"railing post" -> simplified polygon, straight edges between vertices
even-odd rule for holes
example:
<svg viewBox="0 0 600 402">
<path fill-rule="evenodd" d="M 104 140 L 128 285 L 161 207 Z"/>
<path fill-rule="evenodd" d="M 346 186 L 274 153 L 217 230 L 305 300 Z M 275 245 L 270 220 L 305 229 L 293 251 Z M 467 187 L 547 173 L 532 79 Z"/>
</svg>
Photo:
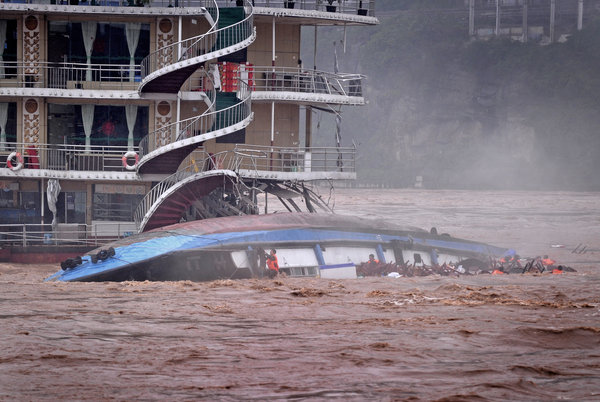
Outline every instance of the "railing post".
<svg viewBox="0 0 600 402">
<path fill-rule="evenodd" d="M 23 247 L 25 247 L 27 243 L 26 242 L 26 226 L 27 225 L 23 224 L 22 233 L 22 243 Z"/>
</svg>

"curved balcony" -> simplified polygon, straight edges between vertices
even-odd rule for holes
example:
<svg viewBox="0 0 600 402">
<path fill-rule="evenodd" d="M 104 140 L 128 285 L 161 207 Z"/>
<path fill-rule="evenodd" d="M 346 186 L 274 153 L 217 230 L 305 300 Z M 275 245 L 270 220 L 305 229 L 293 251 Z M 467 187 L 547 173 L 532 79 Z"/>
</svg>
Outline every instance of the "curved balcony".
<svg viewBox="0 0 600 402">
<path fill-rule="evenodd" d="M 254 101 L 278 101 L 301 102 L 318 102 L 331 104 L 354 105 L 365 105 L 365 100 L 362 93 L 362 82 L 365 76 L 359 74 L 331 73 L 315 70 L 308 70 L 296 68 L 278 67 L 257 67 L 253 66 L 251 71 L 253 75 L 252 88 Z"/>
<path fill-rule="evenodd" d="M 238 103 L 220 110 L 213 110 L 209 109 L 201 115 L 174 123 L 154 131 L 140 141 L 139 147 L 140 153 L 140 162 L 137 169 L 140 174 L 149 173 L 167 174 L 175 171 L 183 160 L 201 143 L 207 140 L 230 134 L 247 127 L 252 120 L 253 115 L 251 109 L 251 93 L 247 85 L 239 81 Z"/>
<path fill-rule="evenodd" d="M 207 61 L 233 53 L 249 46 L 256 39 L 256 33 L 253 23 L 253 10 L 250 0 L 244 0 L 247 5 L 244 9 L 249 11 L 243 20 L 231 25 L 218 29 L 219 17 L 219 10 L 216 6 L 216 1 L 203 0 L 212 3 L 213 7 L 207 7 L 208 14 L 212 20 L 212 25 L 207 33 L 166 46 L 152 53 L 141 62 L 142 74 L 142 81 L 139 88 L 141 92 L 177 93 L 189 76 L 201 65 Z"/>
<path fill-rule="evenodd" d="M 123 162 L 123 156 L 131 149 L 125 146 L 72 145 L 64 144 L 0 143 L 0 165 L 3 169 L 2 176 L 36 177 L 49 178 L 101 180 L 101 179 L 138 180 L 136 172 L 128 169 Z M 17 152 L 21 155 L 23 163 L 20 168 L 14 169 L 18 163 L 17 158 L 12 160 L 13 169 L 8 169 L 8 157 L 12 152 Z"/>
</svg>

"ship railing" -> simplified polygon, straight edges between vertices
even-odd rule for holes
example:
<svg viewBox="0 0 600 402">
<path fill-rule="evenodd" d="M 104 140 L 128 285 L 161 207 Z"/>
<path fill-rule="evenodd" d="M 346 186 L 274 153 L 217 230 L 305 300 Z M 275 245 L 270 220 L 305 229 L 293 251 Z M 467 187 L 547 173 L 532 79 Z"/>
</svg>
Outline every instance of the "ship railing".
<svg viewBox="0 0 600 402">
<path fill-rule="evenodd" d="M 22 143 L 0 142 L 0 167 L 9 167 L 9 158 L 12 170 L 29 169 L 43 169 L 59 171 L 88 171 L 121 172 L 129 170 L 123 160 L 126 153 L 132 150 L 129 146 L 105 145 L 94 145 L 56 144 Z M 127 163 L 130 167 L 133 162 L 129 161 Z"/>
<path fill-rule="evenodd" d="M 31 62 L 20 62 L 0 61 L 0 87 L 9 88 L 34 88 L 71 89 L 95 89 L 128 90 L 135 91 L 139 85 L 141 79 L 140 72 L 140 66 L 132 66 L 128 64 L 95 64 L 75 63 Z"/>
<path fill-rule="evenodd" d="M 300 148 L 290 147 L 277 147 L 239 144 L 233 149 L 234 156 L 232 169 L 236 171 L 251 171 L 257 174 L 261 172 L 303 172 L 307 173 L 328 172 L 348 172 L 352 173 L 356 171 L 356 147 L 304 147 Z"/>
<path fill-rule="evenodd" d="M 260 67 L 252 66 L 243 74 L 251 74 L 252 78 L 250 82 L 254 91 L 286 91 L 308 93 L 362 97 L 362 80 L 366 77 L 360 74 L 332 73 L 316 70 L 307 70 L 299 68 L 279 67 Z"/>
<path fill-rule="evenodd" d="M 43 245 L 47 246 L 66 245 L 99 246 L 134 234 L 135 230 L 133 222 L 107 222 L 97 221 L 90 225 L 83 223 L 60 223 L 54 227 L 50 224 L 37 224 L 33 223 L 15 224 L 0 224 L 0 249 L 10 246 L 20 246 Z M 26 214 L 26 210 L 17 213 Z"/>
<path fill-rule="evenodd" d="M 374 16 L 375 12 L 375 0 L 293 0 L 254 0 L 254 7 L 285 8 L 292 9 L 311 10 L 331 12 L 346 14 L 352 14 L 368 16 Z M 225 3 L 227 0 L 221 0 L 220 3 Z"/>
<path fill-rule="evenodd" d="M 221 110 L 214 110 L 214 106 L 210 107 L 201 115 L 169 124 L 152 132 L 141 140 L 139 144 L 140 158 L 157 149 L 175 142 L 212 132 L 216 134 L 215 138 L 229 133 L 227 129 L 232 126 L 248 118 L 251 114 L 251 94 L 250 89 L 246 83 L 238 81 L 238 98 L 241 100 L 236 104 Z M 210 95 L 214 105 L 214 92 Z"/>
<path fill-rule="evenodd" d="M 325 0 L 253 0 L 254 7 L 281 8 L 322 11 L 346 14 L 351 14 L 375 16 L 375 4 L 376 0 L 335 0 L 331 1 Z M 23 4 L 49 4 L 79 6 L 129 7 L 187 7 L 192 8 L 205 7 L 206 0 L 5 0 L 6 3 Z M 238 3 L 233 0 L 216 0 L 218 7 L 235 7 Z"/>
<path fill-rule="evenodd" d="M 204 6 L 212 19 L 214 23 L 206 33 L 171 44 L 151 53 L 141 62 L 142 80 L 149 75 L 154 72 L 175 63 L 205 55 L 211 53 L 221 53 L 227 48 L 235 44 L 241 43 L 253 36 L 254 32 L 252 6 L 250 0 L 244 0 L 246 5 L 250 11 L 245 18 L 241 21 L 226 27 L 218 29 L 219 12 L 216 0 L 204 0 Z"/>
</svg>

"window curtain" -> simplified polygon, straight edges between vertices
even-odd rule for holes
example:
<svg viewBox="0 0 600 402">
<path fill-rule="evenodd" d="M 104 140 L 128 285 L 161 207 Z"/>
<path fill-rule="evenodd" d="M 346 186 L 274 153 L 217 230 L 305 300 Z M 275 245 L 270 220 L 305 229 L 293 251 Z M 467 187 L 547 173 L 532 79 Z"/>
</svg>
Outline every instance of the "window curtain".
<svg viewBox="0 0 600 402">
<path fill-rule="evenodd" d="M 0 150 L 5 150 L 6 138 L 6 126 L 8 114 L 8 103 L 0 103 Z"/>
<path fill-rule="evenodd" d="M 87 64 L 86 81 L 92 81 L 91 61 L 91 57 L 93 48 L 93 44 L 96 36 L 97 25 L 97 21 L 82 21 L 81 25 L 83 40 L 87 58 Z"/>
<path fill-rule="evenodd" d="M 3 62 L 3 57 L 4 49 L 6 38 L 7 24 L 7 20 L 0 20 L 0 79 L 6 78 L 5 77 L 5 70 Z"/>
<path fill-rule="evenodd" d="M 85 140 L 85 151 L 89 153 L 91 144 L 90 139 L 92 129 L 94 117 L 94 113 L 95 105 L 93 104 L 82 104 L 81 107 L 82 121 L 86 139 Z"/>
<path fill-rule="evenodd" d="M 134 56 L 138 45 L 140 34 L 141 23 L 126 23 L 126 36 L 127 42 L 130 58 L 130 64 L 129 79 L 132 83 L 134 81 L 135 69 L 135 60 Z"/>
<path fill-rule="evenodd" d="M 134 142 L 134 136 L 133 138 L 135 125 L 137 118 L 137 109 L 138 109 L 137 105 L 126 105 L 126 117 L 128 129 L 128 150 L 133 150 Z"/>
</svg>

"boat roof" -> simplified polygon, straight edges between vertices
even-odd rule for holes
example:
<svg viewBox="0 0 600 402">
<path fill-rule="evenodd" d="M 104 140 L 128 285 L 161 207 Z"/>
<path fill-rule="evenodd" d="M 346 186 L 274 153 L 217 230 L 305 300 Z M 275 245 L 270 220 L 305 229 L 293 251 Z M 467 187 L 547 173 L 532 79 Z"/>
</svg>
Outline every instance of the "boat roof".
<svg viewBox="0 0 600 402">
<path fill-rule="evenodd" d="M 400 227 L 387 221 L 359 218 L 351 216 L 328 213 L 300 213 L 296 212 L 290 213 L 285 212 L 261 215 L 248 215 L 214 218 L 181 223 L 152 230 L 148 233 L 159 232 L 166 232 L 182 234 L 191 234 L 198 235 L 231 232 L 238 232 L 268 230 L 299 229 L 323 229 L 347 231 L 406 232 L 426 233 L 423 229 L 408 226 Z"/>
</svg>

